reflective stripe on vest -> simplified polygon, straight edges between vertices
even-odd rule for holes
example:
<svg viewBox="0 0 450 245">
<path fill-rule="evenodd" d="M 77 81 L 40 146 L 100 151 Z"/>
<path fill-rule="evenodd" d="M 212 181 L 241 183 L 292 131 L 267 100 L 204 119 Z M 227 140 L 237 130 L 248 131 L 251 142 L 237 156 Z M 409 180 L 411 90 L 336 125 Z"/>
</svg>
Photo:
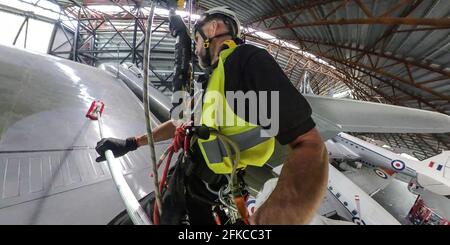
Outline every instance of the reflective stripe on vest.
<svg viewBox="0 0 450 245">
<path fill-rule="evenodd" d="M 261 137 L 260 135 L 261 131 L 261 127 L 256 127 L 240 134 L 228 136 L 232 141 L 236 143 L 240 150 L 242 152 L 249 149 L 254 146 L 266 141 L 272 139 L 268 137 Z M 229 157 L 226 152 L 225 148 L 223 144 L 220 140 L 216 138 L 215 140 L 205 142 L 202 144 L 208 159 L 211 164 L 220 163 L 222 162 L 224 157 Z"/>
<path fill-rule="evenodd" d="M 225 80 L 224 63 L 227 57 L 234 51 L 236 47 L 229 44 L 230 48 L 222 51 L 219 56 L 218 66 L 216 67 L 211 75 L 205 95 L 205 99 L 203 103 L 203 109 L 201 123 L 211 128 L 215 129 L 235 142 L 240 150 L 240 161 L 237 168 L 244 168 L 249 165 L 262 167 L 271 157 L 275 148 L 275 137 L 261 137 L 262 127 L 247 122 L 236 115 L 233 110 L 228 104 L 225 97 Z M 206 140 L 198 139 L 197 142 L 207 165 L 215 174 L 227 174 L 231 172 L 231 158 L 227 154 L 223 144 L 216 136 L 212 135 Z M 218 104 L 216 100 L 221 101 Z M 234 122 L 230 125 L 227 123 Z"/>
</svg>

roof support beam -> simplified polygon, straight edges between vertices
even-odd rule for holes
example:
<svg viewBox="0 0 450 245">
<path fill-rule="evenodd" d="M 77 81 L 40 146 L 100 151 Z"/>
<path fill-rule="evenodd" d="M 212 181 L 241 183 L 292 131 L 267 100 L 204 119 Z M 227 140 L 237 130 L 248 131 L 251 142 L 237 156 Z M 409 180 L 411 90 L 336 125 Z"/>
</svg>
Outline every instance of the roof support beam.
<svg viewBox="0 0 450 245">
<path fill-rule="evenodd" d="M 345 49 L 360 52 L 366 52 L 367 55 L 371 55 L 376 56 L 383 58 L 392 60 L 403 63 L 406 65 L 419 67 L 433 72 L 441 74 L 450 78 L 450 72 L 436 68 L 433 67 L 428 65 L 422 64 L 418 62 L 412 61 L 410 61 L 393 56 L 395 55 L 390 55 L 383 53 L 378 53 L 374 51 L 367 51 L 363 49 L 355 47 L 353 47 L 350 45 L 345 45 L 333 43 L 324 42 L 324 41 L 315 40 L 301 39 L 302 42 L 306 43 L 310 43 L 324 45 L 340 49 Z M 325 54 L 330 52 L 327 51 Z"/>
<path fill-rule="evenodd" d="M 276 10 L 281 11 L 281 8 L 279 4 L 276 0 L 271 0 L 271 2 L 273 6 Z M 280 15 L 281 19 L 285 26 L 289 24 L 289 22 L 286 17 L 285 17 L 282 15 Z M 299 37 L 298 35 L 293 28 L 289 28 L 292 33 L 293 34 L 295 38 L 299 39 Z M 301 47 L 305 47 L 304 43 L 300 42 Z"/>
<path fill-rule="evenodd" d="M 408 4 L 414 0 L 404 0 L 402 1 L 401 1 L 395 5 L 390 8 L 380 15 L 380 17 L 384 17 L 389 16 L 393 13 L 400 8 L 406 6 L 404 5 Z"/>
<path fill-rule="evenodd" d="M 374 17 L 373 16 L 371 12 L 364 3 L 363 3 L 359 0 L 354 0 L 360 8 L 361 9 L 362 9 L 366 16 L 370 18 Z"/>
<path fill-rule="evenodd" d="M 418 101 L 427 105 L 431 108 L 439 112 L 446 114 L 446 112 L 440 109 L 435 105 L 412 93 L 395 84 L 390 81 L 371 74 L 367 71 L 361 67 L 355 64 L 352 64 L 347 61 L 344 61 L 333 57 L 320 54 L 316 54 L 322 57 L 328 59 L 345 66 L 352 68 L 361 72 L 369 75 L 384 83 L 388 84 L 393 88 L 395 88 L 410 96 Z"/>
<path fill-rule="evenodd" d="M 342 3 L 328 13 L 323 19 L 326 19 L 336 12 L 336 11 L 345 6 L 346 6 L 349 1 L 350 0 L 344 0 L 340 2 Z"/>
<path fill-rule="evenodd" d="M 389 17 L 382 17 L 384 18 L 376 17 L 370 18 L 346 19 L 326 20 L 322 20 L 297 24 L 292 24 L 270 28 L 262 31 L 272 31 L 291 28 L 307 27 L 312 26 L 345 25 L 363 24 L 372 25 L 376 24 L 391 25 L 411 25 L 418 26 L 416 25 L 439 27 L 443 27 L 450 28 L 450 18 L 411 18 Z"/>
<path fill-rule="evenodd" d="M 257 22 L 263 22 L 266 20 L 273 18 L 282 16 L 287 14 L 296 12 L 308 9 L 327 4 L 333 2 L 342 1 L 340 0 L 309 0 L 311 1 L 306 1 L 303 3 L 293 6 L 289 6 L 284 8 L 279 11 L 275 11 L 269 14 L 249 21 L 245 23 L 245 25 L 249 25 L 253 24 Z"/>
<path fill-rule="evenodd" d="M 387 30 L 383 33 L 383 35 L 374 42 L 371 46 L 366 48 L 365 50 L 371 50 L 375 48 L 378 44 L 379 42 L 383 40 L 381 51 L 380 53 L 384 53 L 384 50 L 388 42 L 387 43 L 387 38 L 391 36 L 399 27 L 398 23 L 397 25 L 392 26 Z M 422 0 L 418 0 L 413 4 L 401 14 L 400 18 L 406 18 L 424 1 Z M 377 59 L 376 64 L 378 64 L 379 60 L 380 59 Z"/>
<path fill-rule="evenodd" d="M 377 53 L 373 51 L 367 51 L 363 49 L 345 45 L 328 43 L 323 41 L 309 40 L 302 39 L 301 41 L 305 43 L 310 43 L 324 45 L 341 49 L 346 49 L 359 52 L 367 52 L 367 55 L 371 55 L 388 59 L 393 60 L 397 62 L 402 63 L 410 69 L 412 65 L 413 66 L 428 70 L 434 72 L 441 74 L 450 79 L 450 72 L 442 70 L 426 65 L 416 62 L 412 61 L 408 61 L 391 55 Z M 363 67 L 367 69 L 377 73 L 391 78 L 402 82 L 420 89 L 428 93 L 430 93 L 442 99 L 449 100 L 450 98 L 449 96 L 436 92 L 420 83 L 412 83 L 409 81 L 387 72 L 382 68 L 371 67 L 358 63 L 352 62 L 352 63 Z M 310 51 L 318 55 L 324 57 L 333 57 L 325 53 Z M 410 80 L 412 77 L 412 73 L 411 75 Z"/>
</svg>

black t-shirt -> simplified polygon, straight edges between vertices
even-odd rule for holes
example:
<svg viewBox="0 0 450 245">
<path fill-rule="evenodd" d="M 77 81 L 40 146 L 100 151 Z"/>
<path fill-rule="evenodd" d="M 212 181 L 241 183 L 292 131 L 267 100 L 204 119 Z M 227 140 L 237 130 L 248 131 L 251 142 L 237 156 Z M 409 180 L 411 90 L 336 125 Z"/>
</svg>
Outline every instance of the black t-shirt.
<svg viewBox="0 0 450 245">
<path fill-rule="evenodd" d="M 265 91 L 279 91 L 279 132 L 275 137 L 280 144 L 285 145 L 291 142 L 301 135 L 314 128 L 315 124 L 311 117 L 311 108 L 307 101 L 293 85 L 272 56 L 265 50 L 252 45 L 248 45 L 244 44 L 237 47 L 233 53 L 227 58 L 224 64 L 225 74 L 225 91 L 241 91 L 245 93 L 252 90 L 256 92 Z M 216 183 L 220 177 L 215 178 L 211 170 L 207 167 L 197 143 L 193 148 L 192 159 L 197 164 L 196 171 L 198 176 L 209 183 Z M 268 125 L 261 125 L 258 119 L 258 124 L 266 129 Z M 268 113 L 270 119 L 270 105 L 268 105 Z M 245 117 L 248 122 L 248 112 Z M 235 106 L 234 113 L 238 114 Z M 208 180 L 205 178 L 214 178 Z"/>
<path fill-rule="evenodd" d="M 290 143 L 299 136 L 314 128 L 315 124 L 311 117 L 311 108 L 307 101 L 293 85 L 273 57 L 265 50 L 252 45 L 243 44 L 237 47 L 233 53 L 227 58 L 224 64 L 225 74 L 225 91 L 241 91 L 245 93 L 249 91 L 255 91 L 259 101 L 259 91 L 268 91 L 268 103 L 267 107 L 269 116 L 271 114 L 270 97 L 270 91 L 279 91 L 279 106 L 278 110 L 279 118 L 279 130 L 276 138 L 280 144 L 284 145 Z M 258 124 L 266 129 L 268 125 L 260 124 L 258 119 Z M 245 119 L 248 121 L 248 113 L 246 113 Z M 235 105 L 234 111 L 237 114 Z M 245 112 L 248 112 L 247 106 Z"/>
</svg>

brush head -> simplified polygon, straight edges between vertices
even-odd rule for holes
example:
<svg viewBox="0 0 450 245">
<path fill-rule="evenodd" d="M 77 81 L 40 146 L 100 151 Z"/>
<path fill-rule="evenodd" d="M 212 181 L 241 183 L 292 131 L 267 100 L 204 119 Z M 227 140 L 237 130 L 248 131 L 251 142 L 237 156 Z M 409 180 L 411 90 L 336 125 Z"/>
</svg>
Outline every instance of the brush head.
<svg viewBox="0 0 450 245">
<path fill-rule="evenodd" d="M 104 108 L 104 103 L 100 101 L 93 101 L 88 112 L 87 111 L 86 117 L 92 120 L 98 120 L 99 116 L 101 116 L 103 112 Z"/>
</svg>

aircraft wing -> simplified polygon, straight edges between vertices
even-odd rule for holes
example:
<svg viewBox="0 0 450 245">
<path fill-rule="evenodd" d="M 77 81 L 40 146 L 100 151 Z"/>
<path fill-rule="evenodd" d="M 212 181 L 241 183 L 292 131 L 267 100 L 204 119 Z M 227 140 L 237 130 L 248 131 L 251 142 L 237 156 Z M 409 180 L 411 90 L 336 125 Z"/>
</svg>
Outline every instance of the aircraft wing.
<svg viewBox="0 0 450 245">
<path fill-rule="evenodd" d="M 329 168 L 328 190 L 351 212 L 355 223 L 371 225 L 399 225 L 400 223 L 388 212 L 379 204 L 368 195 L 365 190 L 355 183 L 341 172 L 337 170 L 334 166 L 330 165 Z M 356 200 L 355 196 L 359 196 L 359 208 Z"/>
<path fill-rule="evenodd" d="M 94 149 L 97 142 L 100 138 L 98 123 L 87 119 L 85 115 L 93 100 L 101 100 L 106 104 L 103 116 L 103 132 L 105 137 L 125 138 L 145 133 L 144 112 L 141 103 L 125 85 L 105 72 L 95 68 L 58 58 L 0 45 L 0 224 L 106 224 L 124 209 L 124 205 L 116 189 L 106 164 L 94 162 L 97 155 Z M 138 199 L 153 191 L 153 180 L 147 175 L 150 171 L 150 158 L 148 149 L 142 148 L 119 159 L 127 182 Z M 161 155 L 167 146 L 167 142 L 155 145 L 157 157 Z M 159 120 L 151 114 L 152 125 L 159 125 Z"/>
<path fill-rule="evenodd" d="M 312 95 L 303 95 L 312 107 L 313 117 L 322 136 L 325 140 L 330 138 L 339 132 L 361 132 L 384 133 L 445 133 L 450 132 L 450 116 L 440 113 L 410 108 L 383 104 L 345 99 L 341 99 Z"/>
<path fill-rule="evenodd" d="M 325 142 L 325 144 L 329 155 L 329 159 L 347 160 L 351 160 L 353 161 L 359 159 L 360 157 L 359 155 L 344 145 L 335 142 L 334 139 L 330 139 Z"/>
<path fill-rule="evenodd" d="M 393 177 L 383 170 L 379 168 L 372 168 L 364 166 L 358 170 L 347 171 L 343 173 L 348 177 L 348 178 L 362 189 L 371 196 L 375 194 L 379 191 L 387 187 L 392 181 Z"/>
</svg>

